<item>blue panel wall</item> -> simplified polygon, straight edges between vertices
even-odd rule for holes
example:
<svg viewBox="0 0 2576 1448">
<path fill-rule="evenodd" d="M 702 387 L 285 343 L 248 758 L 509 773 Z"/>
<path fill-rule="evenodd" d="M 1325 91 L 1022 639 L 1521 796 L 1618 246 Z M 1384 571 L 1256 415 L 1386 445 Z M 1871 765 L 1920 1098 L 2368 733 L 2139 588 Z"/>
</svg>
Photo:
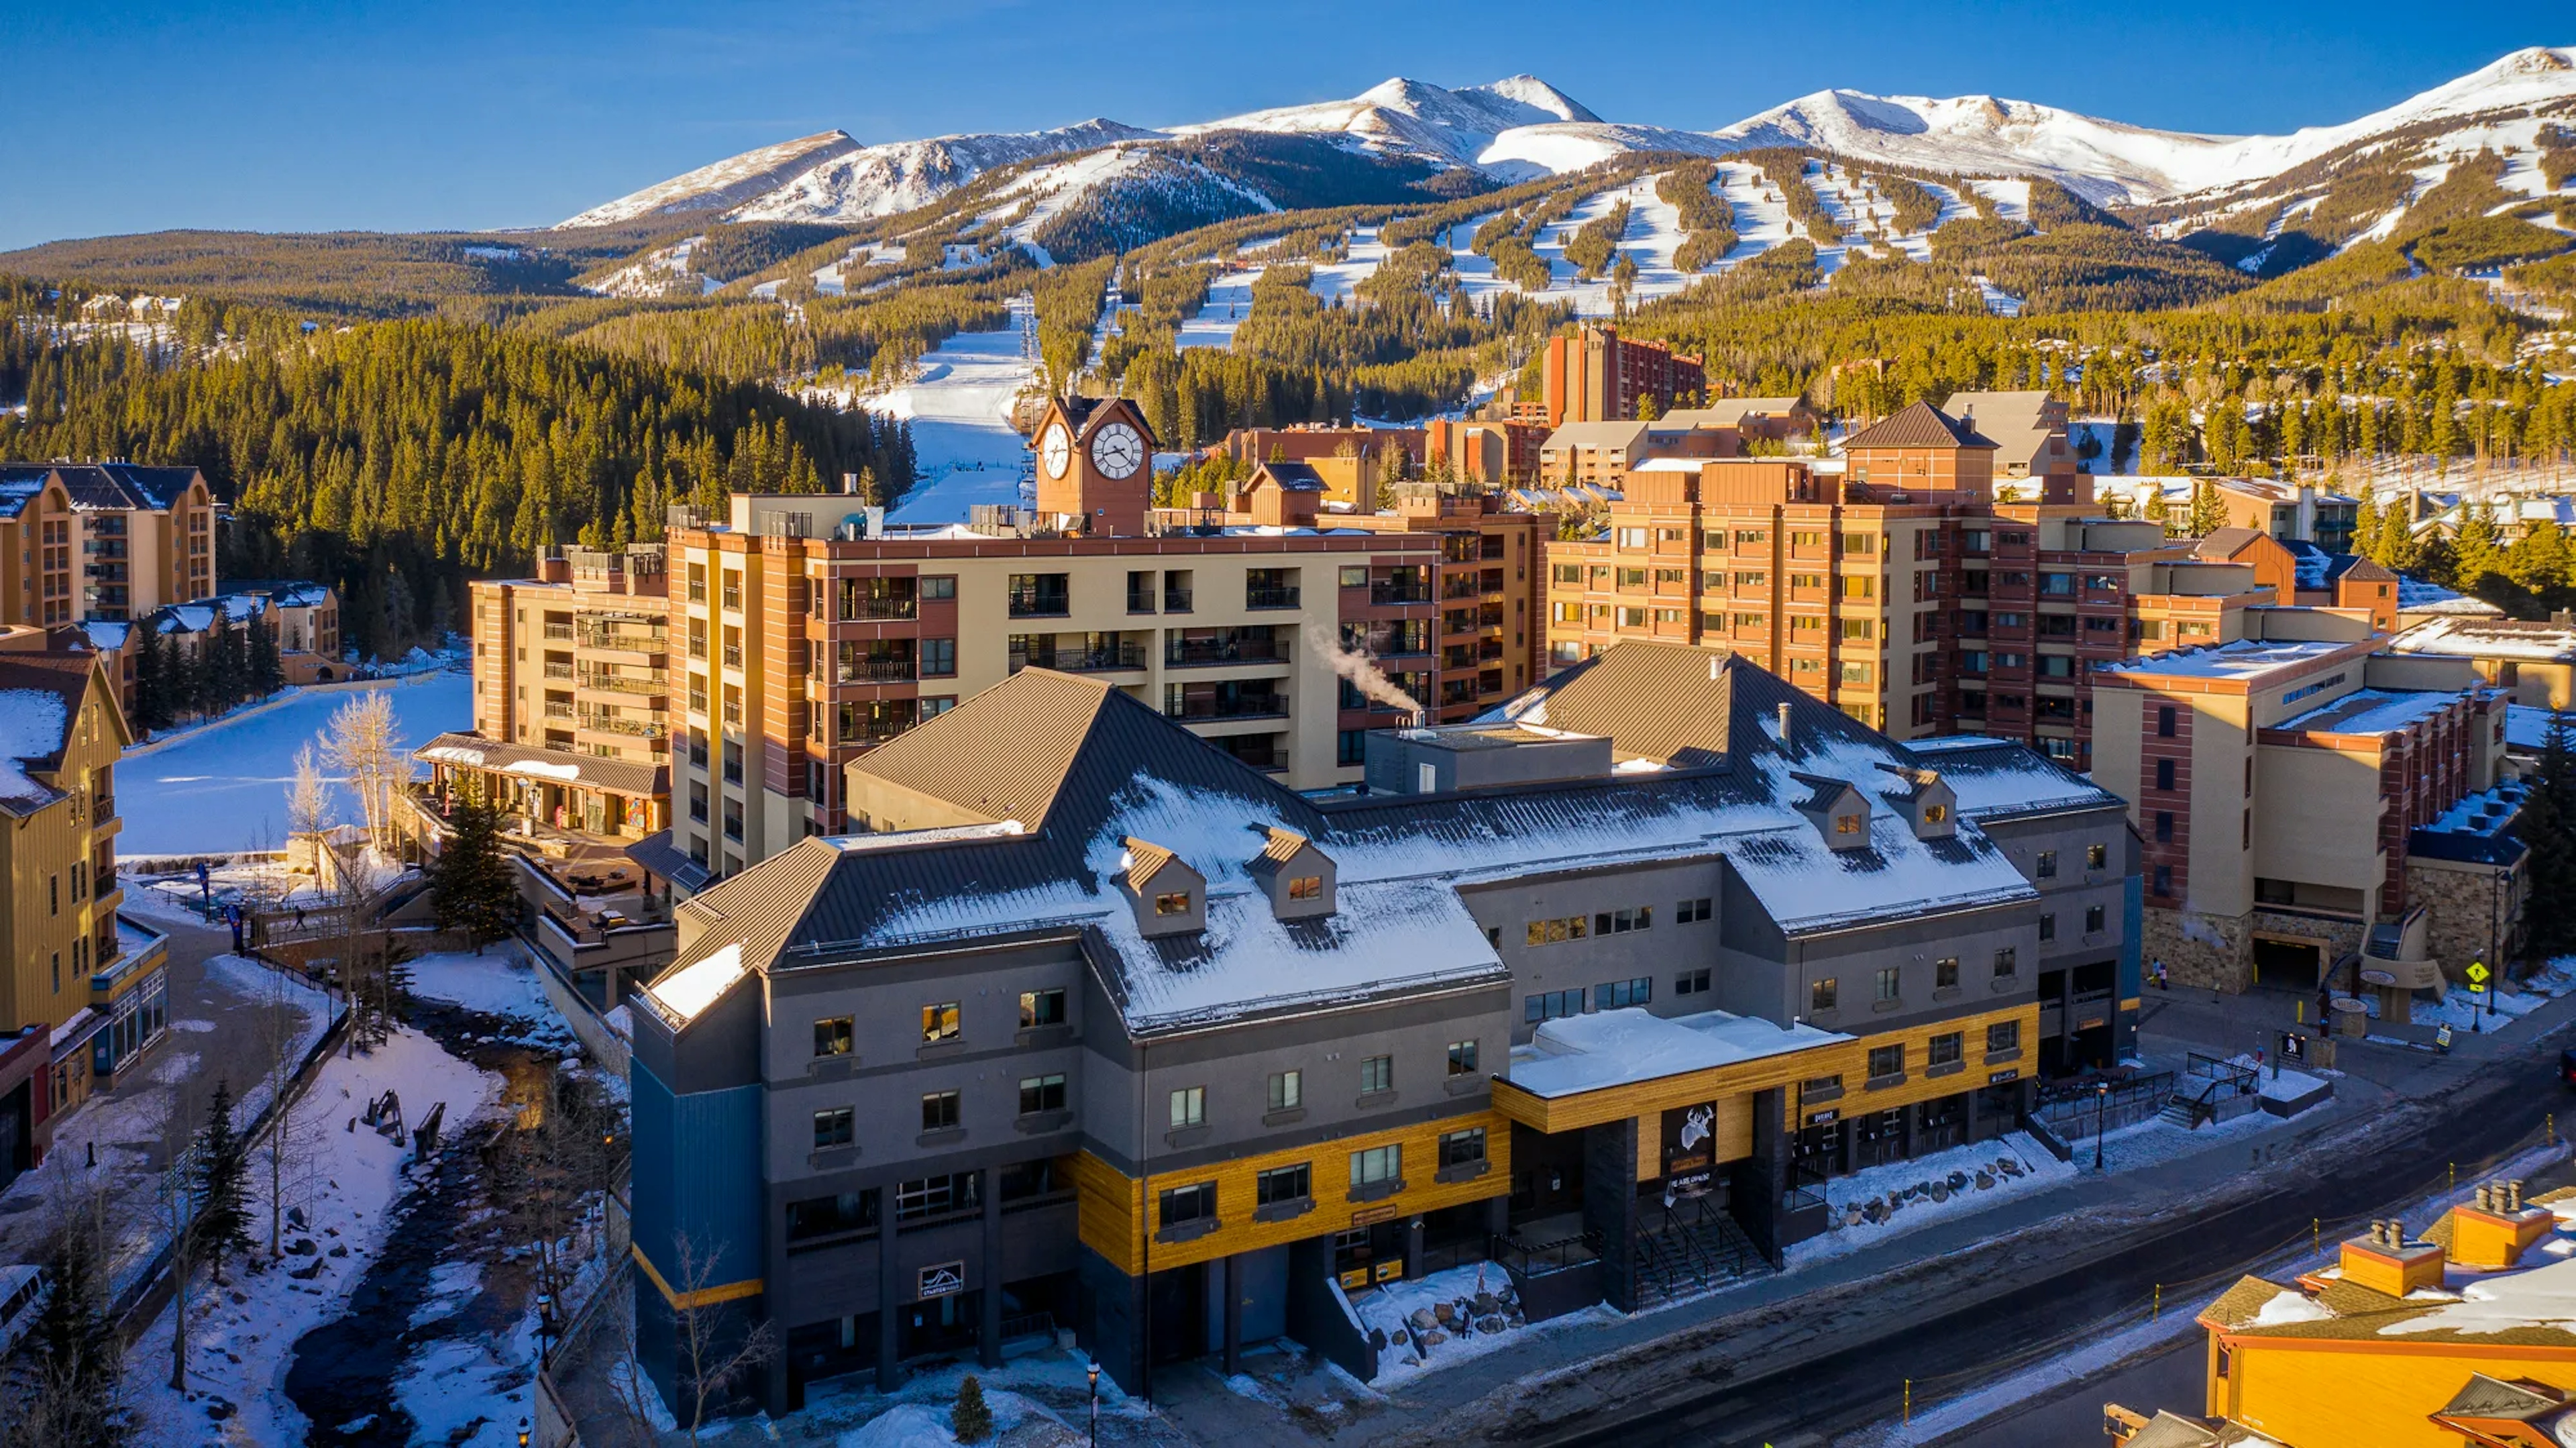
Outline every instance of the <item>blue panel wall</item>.
<svg viewBox="0 0 2576 1448">
<path fill-rule="evenodd" d="M 704 1093 L 675 1094 L 639 1060 L 632 1069 L 633 1172 L 633 1233 L 636 1246 L 675 1289 L 681 1286 L 680 1244 L 684 1238 L 701 1263 L 700 1281 L 710 1287 L 757 1277 L 762 1272 L 762 1212 L 760 1088 L 755 1084 Z"/>
</svg>

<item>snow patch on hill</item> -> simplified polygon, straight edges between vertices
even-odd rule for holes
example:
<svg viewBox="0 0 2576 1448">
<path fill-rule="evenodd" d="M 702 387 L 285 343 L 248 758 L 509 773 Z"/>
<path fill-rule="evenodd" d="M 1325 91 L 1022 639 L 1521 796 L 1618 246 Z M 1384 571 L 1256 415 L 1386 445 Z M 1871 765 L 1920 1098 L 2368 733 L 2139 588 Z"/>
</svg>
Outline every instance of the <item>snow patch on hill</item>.
<svg viewBox="0 0 2576 1448">
<path fill-rule="evenodd" d="M 816 164 L 857 149 L 859 144 L 844 131 L 833 130 L 757 149 L 702 167 L 591 209 L 558 224 L 560 229 L 612 224 L 649 216 L 715 212 L 750 202 L 777 189 Z"/>
</svg>

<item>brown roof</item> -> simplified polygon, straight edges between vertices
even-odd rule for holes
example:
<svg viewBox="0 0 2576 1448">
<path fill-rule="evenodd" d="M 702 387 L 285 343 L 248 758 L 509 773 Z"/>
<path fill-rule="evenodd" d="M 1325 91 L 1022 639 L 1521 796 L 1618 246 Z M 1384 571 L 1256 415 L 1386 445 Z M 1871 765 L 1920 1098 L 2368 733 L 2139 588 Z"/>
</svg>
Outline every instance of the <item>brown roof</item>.
<svg viewBox="0 0 2576 1448">
<path fill-rule="evenodd" d="M 1552 677 L 1537 692 L 1544 693 L 1544 718 L 1513 706 L 1512 718 L 1557 730 L 1612 738 L 1617 758 L 1641 758 L 1683 767 L 1700 767 L 1776 733 L 1779 704 L 1791 706 L 1793 737 L 1822 741 L 1827 736 L 1874 741 L 1878 736 L 1859 723 L 1730 652 L 1678 644 L 1630 640 Z"/>
<path fill-rule="evenodd" d="M 1132 837 L 1122 840 L 1129 858 L 1125 877 L 1129 890 L 1141 894 L 1161 870 L 1177 858 L 1172 850 Z"/>
<path fill-rule="evenodd" d="M 1918 401 L 1845 441 L 1845 452 L 1863 449 L 1995 449 L 1998 445 L 1969 425 L 1942 412 L 1927 403 Z"/>
<path fill-rule="evenodd" d="M 0 656 L 0 691 L 24 690 L 57 696 L 63 704 L 59 733 L 15 741 L 16 748 L 44 743 L 42 751 L 13 755 L 12 760 L 35 770 L 59 768 L 64 751 L 85 702 L 97 664 L 96 655 L 88 653 L 13 653 Z M 19 774 L 9 771 L 11 793 L 0 794 L 0 811 L 19 816 L 46 808 L 63 797 L 63 793 L 26 776 L 23 788 L 17 788 Z"/>
<path fill-rule="evenodd" d="M 1263 875 L 1274 874 L 1277 868 L 1291 861 L 1312 843 L 1307 835 L 1274 825 L 1265 832 L 1261 851 L 1248 864 L 1248 868 Z"/>
<path fill-rule="evenodd" d="M 1307 462 L 1275 460 L 1259 464 L 1248 487 L 1259 484 L 1265 476 L 1274 484 L 1285 491 L 1300 492 L 1322 492 L 1328 489 L 1319 472 Z"/>
<path fill-rule="evenodd" d="M 865 755 L 859 767 L 867 773 L 978 814 L 987 822 L 1016 818 L 1033 829 L 1042 825 L 1095 719 L 1115 689 L 1105 682 L 1031 667 L 953 707 L 937 721 L 942 727 L 910 730 Z M 1007 741 L 1009 746 L 960 750 L 959 740 Z"/>
<path fill-rule="evenodd" d="M 767 960 L 775 956 L 808 908 L 815 890 L 842 855 L 841 849 L 827 840 L 812 837 L 762 862 L 759 867 L 719 882 L 677 906 L 705 927 L 690 948 L 680 953 L 657 981 L 732 944 L 740 944 L 744 961 Z"/>
<path fill-rule="evenodd" d="M 2241 527 L 2225 527 L 2212 531 L 2193 545 L 2194 556 L 2204 559 L 2229 560 L 2234 558 L 2255 540 L 2268 536 L 2260 530 Z"/>
</svg>

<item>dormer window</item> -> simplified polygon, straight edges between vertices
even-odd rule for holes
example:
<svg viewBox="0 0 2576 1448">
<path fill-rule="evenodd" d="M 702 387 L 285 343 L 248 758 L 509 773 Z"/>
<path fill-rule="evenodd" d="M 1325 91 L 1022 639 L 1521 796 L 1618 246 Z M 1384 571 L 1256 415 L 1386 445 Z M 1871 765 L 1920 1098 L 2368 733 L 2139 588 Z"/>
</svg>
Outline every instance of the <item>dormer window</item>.
<svg viewBox="0 0 2576 1448">
<path fill-rule="evenodd" d="M 1861 831 L 1863 822 L 1860 816 L 1853 814 L 1844 814 L 1836 817 L 1834 823 L 1836 835 L 1858 835 Z"/>
<path fill-rule="evenodd" d="M 1945 805 L 1938 804 L 1928 804 L 1923 808 L 1922 817 L 1925 824 L 1940 824 L 1947 820 L 1949 812 Z"/>
<path fill-rule="evenodd" d="M 1187 915 L 1191 908 L 1191 896 L 1187 891 L 1159 893 L 1155 898 L 1155 913 L 1159 916 Z"/>
<path fill-rule="evenodd" d="M 1322 895 L 1322 879 L 1320 875 L 1308 875 L 1290 879 L 1288 886 L 1288 898 L 1297 901 L 1319 900 Z"/>
<path fill-rule="evenodd" d="M 1245 865 L 1247 875 L 1267 892 L 1275 918 L 1283 921 L 1325 917 L 1334 913 L 1335 863 L 1304 834 L 1278 826 L 1253 825 L 1252 829 L 1260 838 L 1261 848 Z"/>
</svg>

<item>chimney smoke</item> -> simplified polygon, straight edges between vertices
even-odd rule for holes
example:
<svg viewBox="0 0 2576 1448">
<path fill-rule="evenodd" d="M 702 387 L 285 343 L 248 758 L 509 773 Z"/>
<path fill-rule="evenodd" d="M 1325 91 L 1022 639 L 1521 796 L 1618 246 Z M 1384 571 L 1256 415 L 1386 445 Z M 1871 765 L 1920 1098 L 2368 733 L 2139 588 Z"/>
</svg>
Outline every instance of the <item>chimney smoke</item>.
<svg viewBox="0 0 2576 1448">
<path fill-rule="evenodd" d="M 1422 703 L 1392 682 L 1367 654 L 1347 647 L 1320 623 L 1309 621 L 1304 630 L 1309 646 L 1315 649 L 1333 671 L 1373 700 L 1408 712 L 1416 726 L 1423 722 L 1426 712 Z"/>
</svg>

